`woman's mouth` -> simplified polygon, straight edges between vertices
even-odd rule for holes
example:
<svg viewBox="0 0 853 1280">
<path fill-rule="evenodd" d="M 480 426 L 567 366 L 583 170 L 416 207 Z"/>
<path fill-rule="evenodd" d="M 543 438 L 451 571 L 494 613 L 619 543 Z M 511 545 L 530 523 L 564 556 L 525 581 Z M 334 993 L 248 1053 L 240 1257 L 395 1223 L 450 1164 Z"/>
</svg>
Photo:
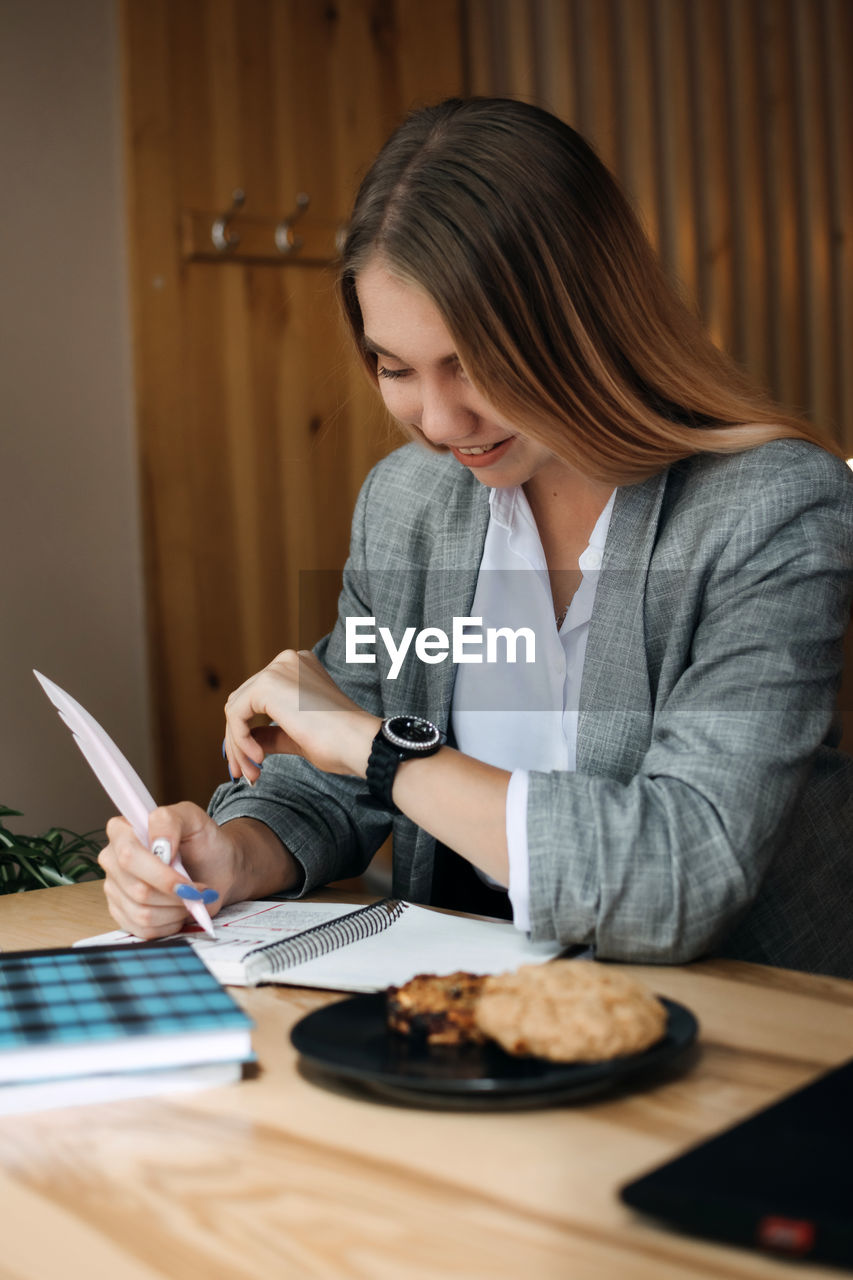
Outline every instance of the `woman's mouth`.
<svg viewBox="0 0 853 1280">
<path fill-rule="evenodd" d="M 451 447 L 451 451 L 462 464 L 471 467 L 478 467 L 490 465 L 497 461 L 506 451 L 515 437 L 509 437 L 503 440 L 489 444 L 464 447 Z"/>
</svg>

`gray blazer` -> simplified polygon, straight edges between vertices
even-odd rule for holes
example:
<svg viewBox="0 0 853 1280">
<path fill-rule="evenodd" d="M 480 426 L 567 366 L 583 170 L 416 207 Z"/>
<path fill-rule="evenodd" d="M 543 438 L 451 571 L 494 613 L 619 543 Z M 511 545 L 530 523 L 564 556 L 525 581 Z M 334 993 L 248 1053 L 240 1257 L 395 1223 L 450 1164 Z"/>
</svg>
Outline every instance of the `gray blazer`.
<svg viewBox="0 0 853 1280">
<path fill-rule="evenodd" d="M 678 963 L 709 953 L 853 977 L 853 758 L 837 750 L 839 731 L 834 719 L 843 639 L 853 596 L 853 478 L 843 463 L 803 441 L 777 441 L 735 456 L 694 458 L 617 493 L 588 638 L 579 712 L 577 772 L 532 773 L 528 794 L 531 936 L 594 945 L 601 958 Z M 448 725 L 455 667 L 448 661 L 429 666 L 410 656 L 393 682 L 383 645 L 374 665 L 346 663 L 343 618 L 370 616 L 399 638 L 406 626 L 452 628 L 452 617 L 469 615 L 488 521 L 488 491 L 453 459 L 410 444 L 383 460 L 369 475 L 357 502 L 336 627 L 315 650 L 339 684 L 361 705 L 377 714 L 417 713 Z M 268 823 L 304 867 L 304 892 L 331 880 L 361 873 L 391 828 L 391 816 L 358 806 L 361 781 L 323 774 L 297 757 L 270 757 L 254 790 L 242 784 L 219 788 L 210 806 L 217 822 L 248 815 Z M 435 840 L 402 815 L 394 821 L 393 892 L 412 901 L 429 901 Z"/>
</svg>

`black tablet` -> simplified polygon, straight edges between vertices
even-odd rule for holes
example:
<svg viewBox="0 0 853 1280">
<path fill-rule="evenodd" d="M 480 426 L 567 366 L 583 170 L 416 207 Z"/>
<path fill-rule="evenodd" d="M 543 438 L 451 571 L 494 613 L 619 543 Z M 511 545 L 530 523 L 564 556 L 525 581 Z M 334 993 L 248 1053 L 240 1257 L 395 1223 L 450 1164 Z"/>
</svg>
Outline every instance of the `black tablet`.
<svg viewBox="0 0 853 1280">
<path fill-rule="evenodd" d="M 623 1187 L 620 1196 L 629 1205 L 681 1229 L 724 1242 L 754 1247 L 780 1254 L 853 1268 L 853 1059 L 761 1111 Z"/>
</svg>

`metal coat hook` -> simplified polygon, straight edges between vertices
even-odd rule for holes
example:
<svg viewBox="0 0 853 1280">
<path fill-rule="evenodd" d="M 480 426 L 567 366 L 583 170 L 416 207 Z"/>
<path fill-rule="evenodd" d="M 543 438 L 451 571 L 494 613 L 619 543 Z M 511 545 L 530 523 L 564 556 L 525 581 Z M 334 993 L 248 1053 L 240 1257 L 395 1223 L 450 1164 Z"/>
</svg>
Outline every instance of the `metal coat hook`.
<svg viewBox="0 0 853 1280">
<path fill-rule="evenodd" d="M 245 203 L 245 192 L 241 189 L 235 189 L 232 195 L 232 207 L 214 220 L 211 229 L 211 238 L 215 248 L 219 252 L 226 252 L 236 249 L 240 242 L 240 237 L 229 228 L 229 223 Z"/>
<path fill-rule="evenodd" d="M 281 255 L 296 252 L 303 247 L 303 238 L 293 233 L 293 226 L 303 215 L 310 203 L 310 196 L 304 192 L 296 195 L 296 209 L 276 225 L 274 236 L 275 244 Z"/>
</svg>

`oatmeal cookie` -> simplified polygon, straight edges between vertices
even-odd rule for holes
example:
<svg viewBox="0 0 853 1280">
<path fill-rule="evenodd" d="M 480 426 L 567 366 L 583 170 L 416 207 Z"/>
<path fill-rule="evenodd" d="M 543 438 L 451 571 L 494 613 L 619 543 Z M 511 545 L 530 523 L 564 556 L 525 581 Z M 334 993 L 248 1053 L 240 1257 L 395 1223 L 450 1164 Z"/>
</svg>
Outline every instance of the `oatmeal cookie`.
<svg viewBox="0 0 853 1280">
<path fill-rule="evenodd" d="M 486 978 L 475 1008 L 475 1021 L 481 1031 L 498 1042 L 509 1054 L 531 1055 L 562 1062 L 590 1062 L 640 1052 L 659 1040 L 665 1032 L 667 1016 L 664 1006 L 646 987 L 624 974 L 586 961 L 558 960 L 542 965 L 524 965 L 516 972 Z"/>
<path fill-rule="evenodd" d="M 421 974 L 399 987 L 391 986 L 387 992 L 387 1015 L 389 1027 L 397 1033 L 410 1036 L 425 1036 L 429 1045 L 459 1045 L 469 1043 L 481 1043 L 486 1039 L 474 1022 L 474 1007 L 484 980 L 481 976 L 461 971 L 446 975 Z"/>
</svg>

